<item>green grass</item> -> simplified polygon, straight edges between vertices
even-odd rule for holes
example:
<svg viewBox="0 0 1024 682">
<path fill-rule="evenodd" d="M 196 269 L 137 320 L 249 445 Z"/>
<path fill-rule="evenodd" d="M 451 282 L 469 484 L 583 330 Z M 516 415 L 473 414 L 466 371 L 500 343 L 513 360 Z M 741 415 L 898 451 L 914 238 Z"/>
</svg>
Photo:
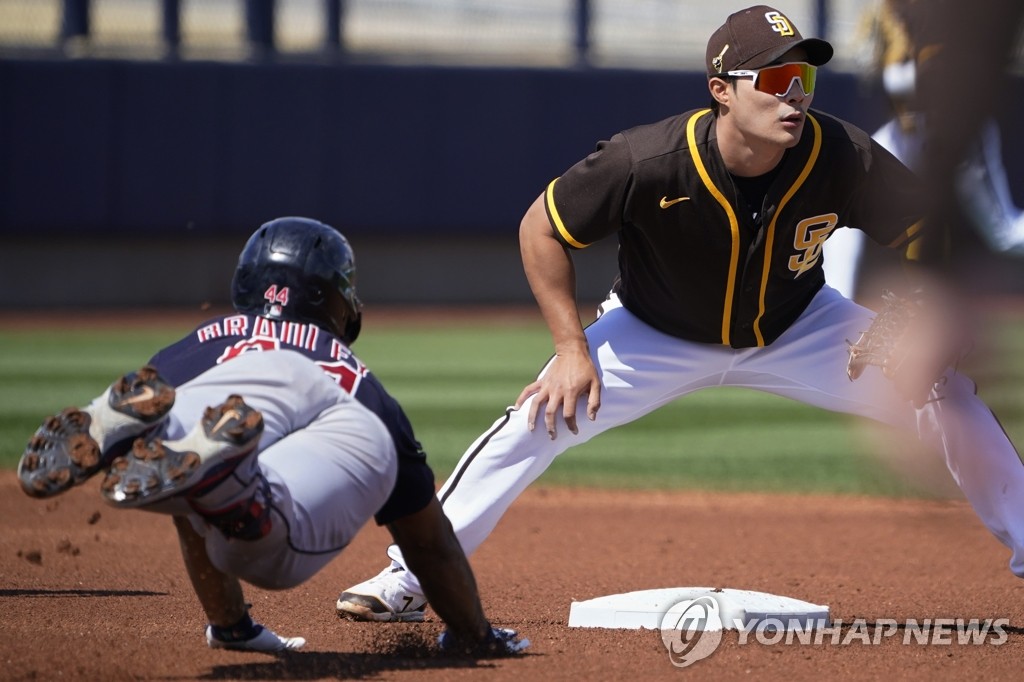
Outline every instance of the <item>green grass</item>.
<svg viewBox="0 0 1024 682">
<path fill-rule="evenodd" d="M 933 457 L 923 462 L 907 455 L 907 442 L 882 447 L 875 436 L 886 432 L 859 428 L 860 422 L 773 396 L 731 388 L 719 388 L 687 396 L 638 421 L 606 433 L 561 455 L 540 480 L 548 484 L 628 488 L 681 488 L 901 495 L 932 495 L 935 474 L 948 479 Z M 356 345 L 357 351 L 405 408 L 441 482 L 450 472 L 465 448 L 499 416 L 548 359 L 551 344 L 542 324 L 500 322 L 499 326 L 461 322 L 445 326 L 388 324 L 366 329 Z M 14 468 L 25 443 L 45 415 L 71 404 L 81 404 L 104 389 L 115 376 L 144 362 L 157 348 L 178 338 L 187 328 L 170 327 L 154 329 L 0 332 L 0 467 Z M 993 319 L 982 347 L 964 368 L 980 384 L 982 394 L 1017 443 L 1024 442 L 1024 406 L 1020 397 L 1024 378 L 1024 361 L 1016 351 L 1024 346 L 1024 317 L 1003 315 Z"/>
<path fill-rule="evenodd" d="M 51 330 L 0 332 L 0 467 L 14 468 L 28 439 L 39 425 L 43 417 L 67 406 L 83 404 L 104 390 L 114 378 L 144 363 L 156 349 L 179 336 L 185 329 L 150 330 L 133 328 L 113 330 Z"/>
</svg>

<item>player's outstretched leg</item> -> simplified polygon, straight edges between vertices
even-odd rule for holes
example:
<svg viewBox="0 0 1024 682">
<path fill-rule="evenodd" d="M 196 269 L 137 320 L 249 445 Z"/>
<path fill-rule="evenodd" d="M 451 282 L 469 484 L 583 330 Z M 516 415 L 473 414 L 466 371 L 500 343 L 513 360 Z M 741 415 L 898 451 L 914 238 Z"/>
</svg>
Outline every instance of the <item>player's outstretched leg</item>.
<svg viewBox="0 0 1024 682">
<path fill-rule="evenodd" d="M 358 620 L 384 622 L 423 622 L 426 605 L 426 599 L 424 595 L 403 585 L 401 578 L 406 569 L 396 566 L 390 566 L 379 574 L 342 592 L 336 603 L 337 615 L 344 618 Z"/>
<path fill-rule="evenodd" d="M 241 460 L 256 448 L 264 427 L 261 413 L 246 404 L 240 395 L 231 395 L 223 404 L 207 408 L 199 424 L 183 438 L 172 441 L 137 439 L 130 454 L 115 458 L 101 485 L 101 493 L 110 502 L 121 507 L 135 507 L 152 503 L 186 491 L 192 493 L 207 490 L 228 476 Z"/>
<path fill-rule="evenodd" d="M 135 372 L 129 373 L 113 383 L 103 394 L 82 409 L 70 407 L 46 419 L 30 440 L 18 464 L 18 475 L 22 488 L 27 494 L 37 497 L 51 497 L 83 482 L 108 465 L 118 455 L 127 450 L 133 440 L 153 431 L 168 415 L 175 399 L 175 389 L 160 377 L 154 367 L 146 366 Z"/>
</svg>

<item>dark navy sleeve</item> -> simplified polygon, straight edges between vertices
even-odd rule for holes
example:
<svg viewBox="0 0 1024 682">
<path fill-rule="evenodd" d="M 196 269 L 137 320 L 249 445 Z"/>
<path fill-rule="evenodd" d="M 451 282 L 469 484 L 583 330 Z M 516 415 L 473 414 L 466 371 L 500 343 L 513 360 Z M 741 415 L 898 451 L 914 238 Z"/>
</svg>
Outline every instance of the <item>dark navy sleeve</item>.
<svg viewBox="0 0 1024 682">
<path fill-rule="evenodd" d="M 356 394 L 358 400 L 381 418 L 394 440 L 398 456 L 398 475 L 395 487 L 386 503 L 375 515 L 376 523 L 383 525 L 423 509 L 435 494 L 435 482 L 432 470 L 427 464 L 426 455 L 414 435 L 410 421 L 396 400 L 389 395 L 374 375 L 368 375 L 360 384 Z"/>
<path fill-rule="evenodd" d="M 203 373 L 217 364 L 217 360 L 223 352 L 223 348 L 212 345 L 206 345 L 195 343 L 190 335 L 159 351 L 149 360 L 149 364 L 155 367 L 163 378 L 174 386 L 178 387 Z"/>
</svg>

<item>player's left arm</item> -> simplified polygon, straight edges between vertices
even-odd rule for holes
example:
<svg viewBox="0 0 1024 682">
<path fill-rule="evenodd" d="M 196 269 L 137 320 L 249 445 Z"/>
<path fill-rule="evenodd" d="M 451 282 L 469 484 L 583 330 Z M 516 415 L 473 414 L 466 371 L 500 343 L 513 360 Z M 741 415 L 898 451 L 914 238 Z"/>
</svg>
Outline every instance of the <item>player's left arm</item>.
<svg viewBox="0 0 1024 682">
<path fill-rule="evenodd" d="M 417 576 L 428 602 L 448 628 L 441 646 L 458 652 L 484 656 L 511 654 L 520 651 L 528 645 L 528 640 L 519 639 L 514 631 L 492 628 L 485 616 L 480 601 L 476 582 L 467 558 L 437 498 L 433 496 L 425 508 L 391 522 L 387 526 L 402 553 L 408 569 Z"/>
<path fill-rule="evenodd" d="M 538 414 L 542 408 L 545 428 L 551 439 L 556 437 L 557 415 L 561 415 L 570 433 L 578 433 L 576 409 L 579 397 L 587 397 L 587 418 L 594 421 L 600 406 L 601 383 L 591 357 L 576 298 L 576 282 L 574 264 L 568 249 L 556 236 L 556 229 L 545 208 L 547 194 L 542 194 L 533 203 L 522 220 L 519 233 L 522 259 L 528 282 L 551 334 L 555 354 L 552 364 L 542 376 L 524 388 L 514 405 L 518 410 L 530 396 L 535 396 L 530 406 L 527 423 L 531 431 L 535 426 Z"/>
</svg>

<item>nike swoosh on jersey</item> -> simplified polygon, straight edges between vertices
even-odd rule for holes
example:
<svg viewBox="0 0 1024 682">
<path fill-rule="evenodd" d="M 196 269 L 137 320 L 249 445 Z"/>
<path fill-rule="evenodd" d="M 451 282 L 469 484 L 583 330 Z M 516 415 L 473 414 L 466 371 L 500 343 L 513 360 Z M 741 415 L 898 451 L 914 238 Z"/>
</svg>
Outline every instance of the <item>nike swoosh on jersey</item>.
<svg viewBox="0 0 1024 682">
<path fill-rule="evenodd" d="M 680 197 L 670 200 L 665 196 L 660 199 L 659 205 L 662 209 L 666 209 L 680 202 L 689 200 L 689 197 Z"/>
</svg>

